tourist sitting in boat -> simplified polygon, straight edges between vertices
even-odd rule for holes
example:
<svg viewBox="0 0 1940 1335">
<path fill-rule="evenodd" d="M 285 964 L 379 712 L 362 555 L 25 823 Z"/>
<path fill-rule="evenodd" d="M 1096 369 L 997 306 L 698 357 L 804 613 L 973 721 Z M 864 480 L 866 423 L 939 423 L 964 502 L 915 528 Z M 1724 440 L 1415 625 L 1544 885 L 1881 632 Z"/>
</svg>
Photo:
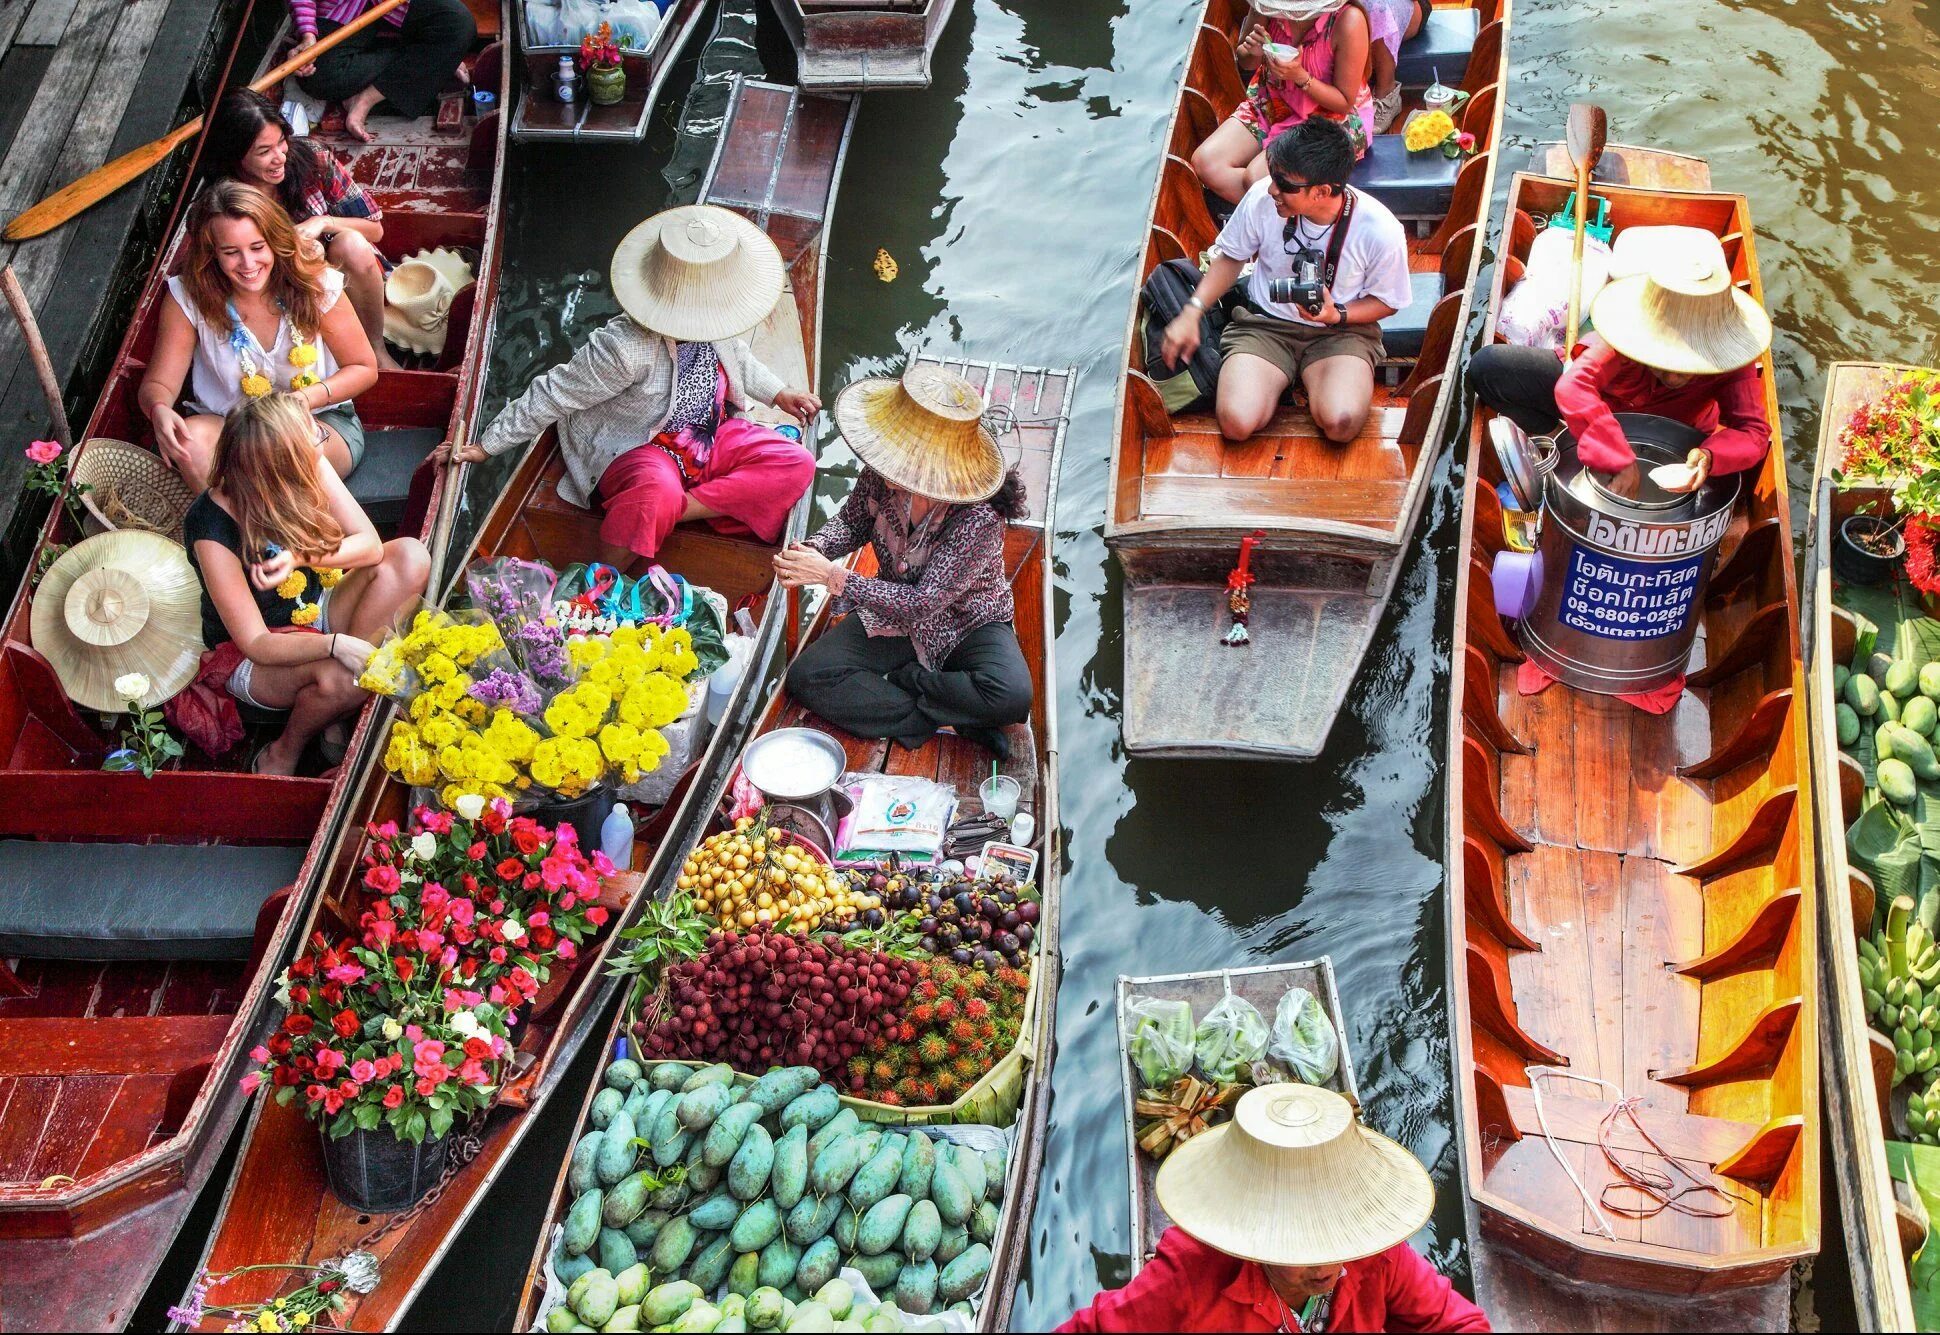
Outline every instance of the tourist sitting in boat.
<svg viewBox="0 0 1940 1335">
<path fill-rule="evenodd" d="M 335 721 L 357 710 L 366 697 L 355 681 L 381 633 L 428 585 L 431 564 L 425 546 L 413 537 L 383 541 L 335 471 L 323 465 L 315 452 L 312 416 L 296 395 L 276 393 L 243 400 L 226 419 L 218 439 L 211 486 L 194 501 L 183 520 L 184 543 L 202 581 L 203 638 L 213 652 L 231 659 L 226 688 L 242 704 L 289 715 L 282 730 L 254 759 L 255 772 L 293 775 L 309 741 Z"/>
<path fill-rule="evenodd" d="M 1347 444 L 1359 434 L 1371 407 L 1375 367 L 1384 354 L 1379 322 L 1409 304 L 1411 293 L 1406 230 L 1377 199 L 1347 184 L 1355 159 L 1348 133 L 1333 121 L 1312 118 L 1275 137 L 1268 147 L 1269 175 L 1248 190 L 1212 246 L 1210 267 L 1185 308 L 1165 330 L 1162 353 L 1172 366 L 1194 355 L 1201 341 L 1201 317 L 1237 283 L 1245 265 L 1252 264 L 1245 307 L 1228 324 L 1221 340 L 1222 363 L 1214 401 L 1221 432 L 1231 442 L 1245 441 L 1270 422 L 1286 390 L 1297 378 L 1305 389 L 1314 421 L 1327 440 Z M 1276 285 L 1296 285 L 1303 260 L 1319 276 L 1319 305 L 1276 299 Z"/>
<path fill-rule="evenodd" d="M 361 142 L 373 140 L 367 118 L 382 104 L 393 114 L 409 119 L 431 114 L 447 81 L 465 77 L 459 65 L 477 37 L 477 25 L 465 0 L 410 0 L 298 71 L 299 85 L 314 98 L 343 104 L 346 131 Z M 298 37 L 294 49 L 298 54 L 369 10 L 376 0 L 289 0 Z"/>
<path fill-rule="evenodd" d="M 380 370 L 400 369 L 384 346 L 385 268 L 379 249 L 383 236 L 382 211 L 339 158 L 317 142 L 297 136 L 276 102 L 253 89 L 242 86 L 224 93 L 211 118 L 203 155 L 211 179 L 233 179 L 273 194 L 292 220 L 299 235 L 321 246 L 327 261 L 344 275 L 345 291 L 372 346 Z"/>
<path fill-rule="evenodd" d="M 777 543 L 793 507 L 813 482 L 814 458 L 801 444 L 769 426 L 734 414 L 751 400 L 772 405 L 807 423 L 822 407 L 812 391 L 791 389 L 756 357 L 743 335 L 766 318 L 784 294 L 785 270 L 775 243 L 745 217 L 714 205 L 691 205 L 664 211 L 631 230 L 616 249 L 610 277 L 623 313 L 598 329 L 570 360 L 538 378 L 475 440 L 455 450 L 454 458 L 473 462 L 528 444 L 556 423 L 567 471 L 559 492 L 575 505 L 604 508 L 601 559 L 623 571 L 652 559 L 680 521 L 706 520 L 719 532 Z"/>
<path fill-rule="evenodd" d="M 1371 128 L 1375 134 L 1388 133 L 1402 112 L 1402 90 L 1398 74 L 1398 63 L 1401 44 L 1418 34 L 1431 7 L 1430 0 L 1354 0 L 1366 13 L 1370 30 L 1370 65 L 1369 80 L 1373 111 Z"/>
<path fill-rule="evenodd" d="M 1013 625 L 1014 602 L 1004 567 L 1005 523 L 1025 514 L 1024 485 L 981 420 L 985 405 L 979 391 L 960 375 L 932 365 L 913 365 L 900 377 L 871 377 L 848 385 L 835 401 L 834 419 L 864 470 L 840 512 L 818 534 L 776 555 L 775 569 L 785 587 L 823 586 L 835 599 L 835 611 L 853 613 L 805 649 L 790 668 L 786 688 L 806 709 L 861 738 L 889 738 L 915 750 L 944 726 L 1006 758 L 1009 748 L 1002 729 L 1028 718 L 1034 691 Z M 850 571 L 838 559 L 871 543 L 880 573 L 868 577 Z"/>
<path fill-rule="evenodd" d="M 253 186 L 227 180 L 212 182 L 191 205 L 180 272 L 166 282 L 171 300 L 162 303 L 155 347 L 137 396 L 162 455 L 197 492 L 210 487 L 216 441 L 226 414 L 242 401 L 280 390 L 297 395 L 312 415 L 314 444 L 340 476 L 348 476 L 364 451 L 364 429 L 350 400 L 377 383 L 374 352 L 354 309 L 343 300 L 344 276 L 324 262 L 319 246 L 299 236 L 288 216 L 269 194 Z M 187 382 L 186 412 L 177 408 Z"/>
<path fill-rule="evenodd" d="M 1230 1122 L 1203 1132 L 1173 1149 L 1156 1174 L 1156 1193 L 1172 1225 L 1160 1238 L 1156 1254 L 1126 1287 L 1099 1296 L 1058 1329 L 1073 1332 L 1490 1331 L 1486 1317 L 1406 1242 L 1429 1219 L 1435 1196 L 1428 1174 L 1405 1148 L 1361 1126 L 1354 1104 L 1337 1093 L 1311 1085 L 1281 1084 L 1256 1087 L 1241 1096 Z"/>
<path fill-rule="evenodd" d="M 1281 133 L 1316 116 L 1346 127 L 1355 159 L 1365 154 L 1374 129 L 1375 108 L 1368 82 L 1370 32 L 1368 12 L 1346 0 L 1256 0 L 1237 47 L 1239 69 L 1250 76 L 1247 92 L 1234 113 L 1196 148 L 1191 163 L 1200 181 L 1221 199 L 1234 204 L 1268 172 L 1265 146 Z"/>
<path fill-rule="evenodd" d="M 1735 287 L 1719 238 L 1700 228 L 1668 227 L 1658 231 L 1643 271 L 1608 283 L 1597 295 L 1590 311 L 1596 332 L 1582 340 L 1566 367 L 1555 349 L 1499 344 L 1480 350 L 1470 361 L 1466 375 L 1481 401 L 1531 434 L 1550 435 L 1566 424 L 1586 467 L 1611 475 L 1635 463 L 1635 455 L 1613 414 L 1630 411 L 1668 417 L 1709 433 L 1705 443 L 1690 452 L 1684 477 L 1659 480 L 1669 491 L 1694 491 L 1711 476 L 1757 469 L 1773 440 L 1757 363 L 1773 337 L 1769 316 L 1750 295 Z"/>
</svg>

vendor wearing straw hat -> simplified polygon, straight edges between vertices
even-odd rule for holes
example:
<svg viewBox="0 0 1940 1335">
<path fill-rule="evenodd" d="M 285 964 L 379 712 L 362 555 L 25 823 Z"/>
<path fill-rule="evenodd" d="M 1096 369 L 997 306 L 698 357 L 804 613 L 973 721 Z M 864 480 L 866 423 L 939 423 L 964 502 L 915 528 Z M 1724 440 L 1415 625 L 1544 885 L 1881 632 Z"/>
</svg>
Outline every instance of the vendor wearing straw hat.
<svg viewBox="0 0 1940 1335">
<path fill-rule="evenodd" d="M 1156 1254 L 1127 1287 L 1100 1296 L 1058 1329 L 1065 1331 L 1489 1331 L 1485 1314 L 1454 1290 L 1405 1240 L 1429 1219 L 1435 1195 L 1428 1174 L 1405 1148 L 1361 1126 L 1354 1105 L 1337 1093 L 1308 1085 L 1278 1084 L 1250 1089 L 1238 1102 L 1231 1122 L 1204 1132 L 1174 1149 L 1156 1175 L 1158 1201 L 1175 1225 L 1162 1236 Z"/>
<path fill-rule="evenodd" d="M 765 425 L 732 414 L 751 400 L 774 406 L 806 422 L 821 410 L 811 391 L 791 389 L 756 357 L 743 335 L 766 319 L 783 295 L 786 269 L 774 243 L 746 217 L 713 205 L 692 205 L 666 210 L 635 227 L 619 244 L 611 264 L 612 289 L 624 313 L 598 329 L 569 361 L 538 378 L 475 440 L 456 449 L 455 458 L 474 462 L 530 443 L 556 423 L 567 472 L 559 491 L 571 503 L 591 509 L 596 497 L 604 511 L 601 559 L 625 571 L 638 558 L 652 559 L 680 521 L 707 519 L 719 532 L 777 542 L 793 506 L 813 482 L 814 458 L 802 445 Z"/>
<path fill-rule="evenodd" d="M 914 750 L 944 725 L 1004 757 L 1009 750 L 1001 728 L 1028 718 L 1034 690 L 1013 626 L 1013 600 L 1003 561 L 1005 523 L 1025 513 L 1024 487 L 1015 470 L 1007 470 L 996 439 L 982 421 L 984 402 L 978 390 L 960 375 L 933 365 L 916 364 L 899 377 L 871 377 L 847 386 L 836 399 L 833 416 L 865 470 L 837 517 L 812 538 L 775 556 L 775 569 L 786 587 L 821 585 L 836 598 L 835 610 L 853 613 L 803 651 L 789 670 L 786 687 L 803 706 L 859 737 L 894 739 Z M 850 572 L 838 560 L 872 543 L 880 574 L 867 577 Z"/>
<path fill-rule="evenodd" d="M 1597 295 L 1590 313 L 1595 330 L 1566 369 L 1552 350 L 1500 344 L 1480 350 L 1469 363 L 1468 378 L 1481 401 L 1532 434 L 1553 434 L 1559 418 L 1568 425 L 1586 467 L 1617 474 L 1636 459 L 1614 413 L 1649 413 L 1678 420 L 1710 434 L 1704 444 L 1690 452 L 1685 477 L 1663 483 L 1671 491 L 1693 491 L 1712 476 L 1758 468 L 1772 443 L 1758 361 L 1773 338 L 1771 320 L 1757 302 L 1735 286 L 1719 238 L 1697 227 L 1651 228 L 1641 271 L 1609 282 Z"/>
</svg>

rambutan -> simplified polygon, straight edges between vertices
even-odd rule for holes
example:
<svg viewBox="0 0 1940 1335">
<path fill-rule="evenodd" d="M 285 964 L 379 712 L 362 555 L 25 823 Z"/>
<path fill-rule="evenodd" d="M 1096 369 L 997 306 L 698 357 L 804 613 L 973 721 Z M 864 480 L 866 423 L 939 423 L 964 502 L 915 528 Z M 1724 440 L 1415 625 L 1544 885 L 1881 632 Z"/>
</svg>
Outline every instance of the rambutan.
<svg viewBox="0 0 1940 1335">
<path fill-rule="evenodd" d="M 905 1020 L 892 1031 L 897 1042 L 907 1044 L 915 1042 L 919 1033 L 918 1026 Z"/>
<path fill-rule="evenodd" d="M 974 1057 L 967 1054 L 956 1059 L 950 1067 L 951 1072 L 967 1086 L 974 1084 L 984 1072 L 984 1066 Z"/>
<path fill-rule="evenodd" d="M 998 1037 L 998 1023 L 990 1019 L 986 1019 L 976 1025 L 976 1036 L 979 1041 L 985 1044 L 989 1044 Z"/>
<path fill-rule="evenodd" d="M 886 1087 L 893 1084 L 898 1077 L 899 1068 L 887 1060 L 879 1059 L 870 1068 L 869 1073 L 874 1082 L 878 1086 Z"/>
<path fill-rule="evenodd" d="M 910 1104 L 922 1098 L 921 1085 L 916 1080 L 906 1077 L 897 1082 L 891 1092 L 895 1094 L 900 1102 L 904 1104 Z"/>
<path fill-rule="evenodd" d="M 955 1019 L 959 1013 L 958 1004 L 952 999 L 946 998 L 937 1002 L 934 1009 L 935 1021 L 946 1024 Z"/>
<path fill-rule="evenodd" d="M 908 1021 L 917 1026 L 926 1027 L 933 1023 L 936 1018 L 935 1006 L 927 1003 L 920 1003 L 908 1012 Z"/>
<path fill-rule="evenodd" d="M 930 977 L 938 988 L 946 991 L 954 988 L 961 979 L 962 974 L 958 967 L 948 961 L 938 960 L 932 964 Z"/>
<path fill-rule="evenodd" d="M 916 1052 L 923 1065 L 927 1067 L 936 1067 L 946 1060 L 949 1054 L 946 1040 L 938 1034 L 931 1033 L 921 1036 L 916 1045 Z"/>
<path fill-rule="evenodd" d="M 966 978 L 966 983 L 972 991 L 981 995 L 989 990 L 992 981 L 990 973 L 980 967 L 971 971 Z"/>
<path fill-rule="evenodd" d="M 935 1082 L 938 1098 L 943 1101 L 953 1100 L 961 1089 L 961 1081 L 951 1070 L 947 1069 L 937 1072 Z"/>
<path fill-rule="evenodd" d="M 941 990 L 933 979 L 925 978 L 915 987 L 915 994 L 923 1000 L 934 1002 L 941 994 Z"/>
<path fill-rule="evenodd" d="M 890 1106 L 902 1106 L 903 1100 L 900 1095 L 893 1089 L 881 1091 L 875 1094 L 874 1101 Z"/>
<path fill-rule="evenodd" d="M 977 1036 L 977 1025 L 968 1018 L 960 1018 L 951 1024 L 948 1031 L 949 1038 L 959 1044 L 973 1042 Z"/>
<path fill-rule="evenodd" d="M 1029 978 L 1025 972 L 1005 965 L 996 971 L 995 977 L 998 984 L 1004 988 L 1021 991 L 1028 986 Z"/>
<path fill-rule="evenodd" d="M 982 1021 L 991 1011 L 988 1003 L 980 997 L 974 997 L 963 1004 L 963 1013 L 965 1017 L 973 1021 Z"/>
<path fill-rule="evenodd" d="M 849 1060 L 846 1067 L 848 1077 L 852 1085 L 858 1086 L 865 1082 L 870 1075 L 871 1063 L 868 1057 L 861 1055 L 857 1055 Z"/>
<path fill-rule="evenodd" d="M 933 1080 L 924 1079 L 916 1082 L 915 1086 L 916 1092 L 922 1104 L 935 1104 L 938 1100 L 938 1087 Z"/>
<path fill-rule="evenodd" d="M 946 1050 L 948 1057 L 953 1058 L 957 1056 L 961 1050 L 960 1044 L 954 1041 L 949 1041 L 946 1045 Z"/>
</svg>

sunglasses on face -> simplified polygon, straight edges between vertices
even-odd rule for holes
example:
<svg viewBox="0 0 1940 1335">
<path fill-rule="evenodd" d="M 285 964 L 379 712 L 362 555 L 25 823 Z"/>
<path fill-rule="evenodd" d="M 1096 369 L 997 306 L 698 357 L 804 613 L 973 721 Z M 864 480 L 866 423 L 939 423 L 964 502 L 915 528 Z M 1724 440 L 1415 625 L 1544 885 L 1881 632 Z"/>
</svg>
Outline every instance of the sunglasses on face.
<svg viewBox="0 0 1940 1335">
<path fill-rule="evenodd" d="M 1269 173 L 1274 188 L 1282 194 L 1296 194 L 1311 188 L 1311 182 L 1297 182 L 1281 176 L 1276 173 Z"/>
</svg>

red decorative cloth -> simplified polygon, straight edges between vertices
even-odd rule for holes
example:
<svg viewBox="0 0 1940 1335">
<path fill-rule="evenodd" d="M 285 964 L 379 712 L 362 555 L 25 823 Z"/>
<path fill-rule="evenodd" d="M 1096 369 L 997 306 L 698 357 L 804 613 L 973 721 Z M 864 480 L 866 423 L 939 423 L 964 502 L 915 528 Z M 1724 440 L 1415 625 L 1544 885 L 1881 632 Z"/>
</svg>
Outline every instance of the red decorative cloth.
<svg viewBox="0 0 1940 1335">
<path fill-rule="evenodd" d="M 1620 412 L 1648 413 L 1680 421 L 1709 434 L 1703 446 L 1711 452 L 1713 474 L 1728 474 L 1758 467 L 1771 446 L 1771 426 L 1767 420 L 1758 362 L 1724 375 L 1695 377 L 1674 389 L 1649 368 L 1622 356 L 1593 334 L 1580 343 L 1577 356 L 1564 371 L 1554 391 L 1557 407 L 1577 442 L 1579 459 L 1588 467 L 1604 473 L 1618 472 L 1636 458 L 1613 414 Z"/>
<path fill-rule="evenodd" d="M 1675 680 L 1651 692 L 1619 695 L 1615 697 L 1646 713 L 1657 715 L 1670 713 L 1686 688 L 1686 677 L 1681 673 Z M 1557 680 L 1532 660 L 1525 659 L 1519 666 L 1517 672 L 1517 688 L 1520 695 L 1527 696 L 1538 694 Z"/>
<path fill-rule="evenodd" d="M 679 521 L 689 495 L 721 516 L 708 522 L 716 531 L 732 536 L 754 536 L 767 543 L 779 541 L 790 510 L 814 480 L 815 458 L 800 444 L 765 425 L 742 418 L 728 418 L 714 430 L 712 449 L 689 486 L 673 456 L 656 445 L 645 444 L 618 457 L 601 476 L 597 493 L 605 511 L 600 537 L 645 557 L 654 558 Z"/>
<path fill-rule="evenodd" d="M 1260 1266 L 1213 1250 L 1175 1227 L 1167 1230 L 1153 1259 L 1126 1288 L 1100 1294 L 1091 1304 L 1057 1329 L 1072 1332 L 1268 1332 L 1300 1329 L 1297 1313 L 1287 1313 Z M 1487 1332 L 1492 1329 L 1485 1315 L 1404 1242 L 1378 1255 L 1347 1264 L 1332 1298 L 1326 1329 L 1341 1332 Z"/>
<path fill-rule="evenodd" d="M 244 737 L 244 729 L 235 698 L 227 691 L 227 681 L 245 657 L 234 641 L 227 641 L 204 654 L 196 679 L 163 705 L 166 721 L 196 746 L 212 757 L 224 755 Z"/>
</svg>

